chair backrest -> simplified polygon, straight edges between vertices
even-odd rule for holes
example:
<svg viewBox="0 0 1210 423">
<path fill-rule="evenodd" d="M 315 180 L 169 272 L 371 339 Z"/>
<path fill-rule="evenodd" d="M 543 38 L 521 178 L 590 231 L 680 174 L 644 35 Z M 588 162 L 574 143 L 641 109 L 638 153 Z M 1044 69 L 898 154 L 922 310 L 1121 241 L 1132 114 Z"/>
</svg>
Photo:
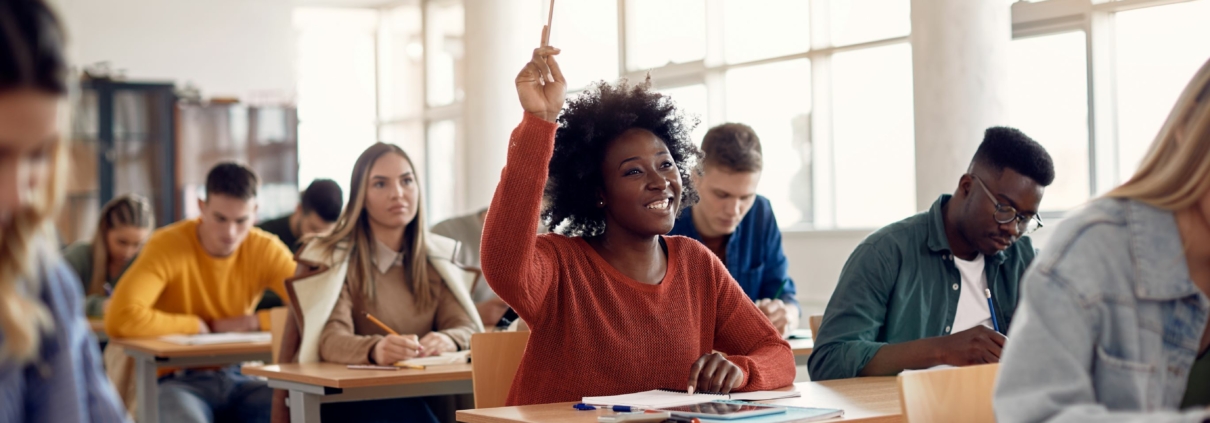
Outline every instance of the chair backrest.
<svg viewBox="0 0 1210 423">
<path fill-rule="evenodd" d="M 898 380 L 902 408 L 905 422 L 911 423 L 932 422 L 995 423 L 992 401 L 995 382 L 999 364 L 988 364 L 976 366 L 907 372 L 899 375 Z"/>
<path fill-rule="evenodd" d="M 269 310 L 272 353 L 272 361 L 275 363 L 278 359 L 280 352 L 286 322 L 289 317 L 289 309 L 286 307 L 277 307 Z"/>
<path fill-rule="evenodd" d="M 811 315 L 808 319 L 809 326 L 813 339 L 818 339 L 818 332 L 822 321 L 823 315 Z"/>
<path fill-rule="evenodd" d="M 494 332 L 473 334 L 471 340 L 472 374 L 475 408 L 488 408 L 505 406 L 509 391 L 523 355 L 530 333 L 531 332 Z"/>
</svg>

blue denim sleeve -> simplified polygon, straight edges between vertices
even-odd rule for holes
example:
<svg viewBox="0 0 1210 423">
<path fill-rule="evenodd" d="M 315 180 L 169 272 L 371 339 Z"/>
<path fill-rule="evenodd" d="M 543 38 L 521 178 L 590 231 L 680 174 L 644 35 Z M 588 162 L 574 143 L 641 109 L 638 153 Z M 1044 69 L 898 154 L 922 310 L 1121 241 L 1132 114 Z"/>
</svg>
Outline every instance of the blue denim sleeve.
<svg viewBox="0 0 1210 423">
<path fill-rule="evenodd" d="M 46 268 L 42 297 L 53 318 L 54 330 L 44 337 L 39 362 L 27 367 L 25 400 L 27 421 L 66 422 L 128 422 L 126 413 L 102 368 L 98 344 L 82 312 L 81 287 L 73 272 L 60 261 Z"/>
<path fill-rule="evenodd" d="M 809 357 L 808 368 L 811 379 L 815 381 L 856 377 L 869 361 L 885 343 L 875 341 L 885 321 L 887 306 L 894 282 L 898 256 L 887 246 L 867 241 L 858 246 L 843 267 L 839 282 L 827 306 L 813 352 Z"/>
<path fill-rule="evenodd" d="M 1086 305 L 1094 302 L 1091 295 L 1081 292 L 1059 273 L 1046 271 L 1036 264 L 1027 273 L 1022 283 L 1023 295 L 1003 353 L 994 398 L 994 407 L 997 420 L 1002 423 L 1045 422 L 1202 422 L 1210 418 L 1209 410 L 1134 412 L 1112 411 L 1099 402 L 1092 377 L 1094 355 L 1100 353 L 1096 350 L 1097 324 L 1096 308 Z M 1059 266 L 1084 267 L 1082 273 L 1087 277 L 1097 278 L 1089 270 L 1093 263 L 1070 259 Z"/>
</svg>

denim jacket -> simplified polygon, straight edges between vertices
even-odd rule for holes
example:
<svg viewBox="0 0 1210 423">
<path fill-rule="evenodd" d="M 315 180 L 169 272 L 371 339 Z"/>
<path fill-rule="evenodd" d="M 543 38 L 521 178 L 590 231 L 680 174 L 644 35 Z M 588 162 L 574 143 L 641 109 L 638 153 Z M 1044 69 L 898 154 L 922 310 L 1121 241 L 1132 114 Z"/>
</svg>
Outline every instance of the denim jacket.
<svg viewBox="0 0 1210 423">
<path fill-rule="evenodd" d="M 1131 200 L 1099 199 L 1068 217 L 1031 267 L 1022 283 L 1022 301 L 1002 358 L 994 404 L 998 422 L 1202 422 L 1210 418 L 1208 409 L 1178 410 L 1210 311 L 1210 300 L 1191 282 L 1180 237 L 1173 213 Z"/>
<path fill-rule="evenodd" d="M 80 283 L 71 269 L 56 256 L 41 262 L 41 283 L 36 297 L 46 305 L 54 324 L 53 330 L 43 334 L 39 354 L 30 362 L 19 366 L 0 358 L 0 422 L 53 422 L 58 423 L 107 422 L 127 422 L 127 414 L 103 369 L 97 342 L 84 317 Z M 4 344 L 4 337 L 0 333 L 0 349 Z"/>
</svg>

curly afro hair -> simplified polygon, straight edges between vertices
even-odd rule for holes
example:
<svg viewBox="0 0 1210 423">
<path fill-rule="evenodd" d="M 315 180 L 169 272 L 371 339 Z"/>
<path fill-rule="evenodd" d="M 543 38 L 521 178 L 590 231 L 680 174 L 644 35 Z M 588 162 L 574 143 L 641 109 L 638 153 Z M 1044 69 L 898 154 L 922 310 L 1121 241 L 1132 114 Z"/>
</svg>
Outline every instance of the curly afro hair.
<svg viewBox="0 0 1210 423">
<path fill-rule="evenodd" d="M 688 174 L 701 158 L 701 153 L 690 138 L 690 132 L 698 123 L 698 119 L 686 117 L 668 96 L 652 91 L 649 76 L 643 84 L 631 85 L 625 78 L 613 86 L 600 80 L 583 93 L 570 100 L 559 117 L 554 150 L 550 165 L 545 194 L 548 204 L 541 216 L 550 230 L 568 236 L 595 236 L 603 233 L 606 225 L 603 210 L 597 207 L 597 189 L 603 187 L 603 178 L 600 168 L 608 144 L 630 128 L 646 129 L 663 141 L 679 169 L 682 185 L 679 212 L 696 203 L 699 197 Z"/>
</svg>

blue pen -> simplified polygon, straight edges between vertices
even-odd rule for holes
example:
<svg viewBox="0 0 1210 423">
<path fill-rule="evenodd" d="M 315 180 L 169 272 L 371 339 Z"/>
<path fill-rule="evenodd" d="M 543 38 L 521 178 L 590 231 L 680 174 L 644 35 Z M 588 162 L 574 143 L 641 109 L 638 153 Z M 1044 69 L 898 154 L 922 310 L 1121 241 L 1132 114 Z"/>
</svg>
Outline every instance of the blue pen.
<svg viewBox="0 0 1210 423">
<path fill-rule="evenodd" d="M 599 406 L 595 406 L 583 403 L 573 404 L 573 408 L 584 411 L 589 411 L 598 409 L 611 410 L 615 412 L 635 412 L 644 411 L 645 409 L 638 407 L 634 407 L 621 405 L 607 406 L 603 405 Z"/>
<path fill-rule="evenodd" d="M 996 315 L 995 308 L 990 290 L 991 289 L 985 289 L 985 293 L 987 300 L 989 308 L 991 318 L 993 325 L 994 330 L 999 333 L 1003 333 L 1000 326 Z"/>
</svg>

